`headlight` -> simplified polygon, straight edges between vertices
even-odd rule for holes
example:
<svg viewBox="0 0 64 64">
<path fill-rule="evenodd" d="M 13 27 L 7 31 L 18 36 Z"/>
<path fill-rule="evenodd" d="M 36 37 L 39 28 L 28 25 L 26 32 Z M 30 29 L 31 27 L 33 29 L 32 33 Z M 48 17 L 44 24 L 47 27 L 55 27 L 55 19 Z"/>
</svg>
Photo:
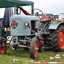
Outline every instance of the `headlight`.
<svg viewBox="0 0 64 64">
<path fill-rule="evenodd" d="M 25 22 L 25 26 L 27 26 L 28 28 L 29 24 L 28 22 L 27 22 Z"/>
</svg>

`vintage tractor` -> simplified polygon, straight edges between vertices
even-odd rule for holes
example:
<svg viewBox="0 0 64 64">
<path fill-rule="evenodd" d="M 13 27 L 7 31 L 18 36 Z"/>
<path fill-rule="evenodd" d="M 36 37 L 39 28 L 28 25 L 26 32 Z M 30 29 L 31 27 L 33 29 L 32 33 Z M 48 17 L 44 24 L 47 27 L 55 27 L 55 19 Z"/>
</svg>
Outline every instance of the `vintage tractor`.
<svg viewBox="0 0 64 64">
<path fill-rule="evenodd" d="M 52 50 L 56 52 L 59 51 L 63 51 L 64 49 L 64 20 L 62 20 L 64 17 L 60 20 L 58 19 L 57 21 L 55 17 L 54 20 L 51 20 L 51 18 L 47 13 L 47 15 L 42 17 L 40 20 L 41 20 L 41 24 L 39 29 L 40 33 L 40 37 L 43 38 L 43 39 L 45 43 L 45 47 L 44 45 L 43 49 L 50 48 L 54 49 Z M 64 14 L 63 13 L 63 15 L 64 15 Z"/>
<path fill-rule="evenodd" d="M 0 6 L 1 8 L 6 7 L 12 7 L 16 6 L 17 7 L 16 11 L 18 11 L 18 7 L 24 11 L 26 15 L 23 15 L 25 16 L 19 14 L 19 13 L 16 12 L 17 14 L 11 16 L 10 21 L 10 29 L 11 27 L 10 31 L 12 38 L 13 36 L 12 41 L 12 45 L 14 49 L 17 49 L 19 47 L 29 48 L 30 50 L 30 57 L 32 58 L 36 58 L 38 55 L 38 50 L 42 49 L 40 48 L 44 49 L 47 48 L 51 48 L 55 51 L 60 51 L 64 50 L 64 21 L 62 17 L 62 20 L 54 20 L 56 19 L 52 20 L 51 21 L 51 17 L 47 15 L 48 16 L 44 16 L 41 18 L 37 17 L 38 15 L 42 15 L 44 13 L 40 10 L 42 13 L 42 14 L 38 14 L 38 13 L 36 14 L 37 16 L 32 16 L 32 15 L 28 13 L 24 10 L 21 8 L 19 7 L 21 6 L 25 5 L 23 6 L 31 5 L 32 10 L 31 11 L 33 15 L 34 13 L 34 3 L 29 1 L 25 1 L 21 0 L 23 1 L 18 0 L 14 1 L 15 0 L 4 0 L 6 1 L 1 0 L 0 2 L 1 4 Z M 0 52 L 3 53 L 1 52 L 2 50 L 4 54 L 6 51 L 6 45 L 5 45 L 6 43 L 4 39 L 2 39 L 6 37 L 2 36 L 5 34 L 2 34 L 6 31 L 3 31 L 3 27 L 0 28 L 2 28 L 1 31 L 1 35 L 2 35 L 0 39 L 0 43 L 1 41 L 0 46 Z M 4 4 L 5 2 L 5 6 Z M 4 44 L 1 44 L 2 43 Z"/>
<path fill-rule="evenodd" d="M 41 10 L 37 9 L 35 10 L 39 10 L 37 11 L 41 12 L 41 14 L 36 14 L 38 15 L 36 16 L 41 16 L 40 18 L 40 24 L 41 24 L 39 28 L 39 34 L 38 35 L 39 39 L 42 39 L 45 43 L 45 44 L 42 48 L 42 50 L 50 49 L 54 49 L 52 50 L 56 52 L 59 51 L 63 51 L 64 49 L 64 13 L 60 13 L 59 16 L 58 20 L 56 17 L 55 18 L 53 14 L 48 14 L 44 15 L 44 13 L 42 17 L 41 15 L 42 15 L 42 12 Z M 60 20 L 60 18 L 61 18 L 61 19 Z"/>
<path fill-rule="evenodd" d="M 16 15 L 11 16 L 10 21 L 11 32 L 11 36 L 13 36 L 12 41 L 13 42 L 12 45 L 15 50 L 19 47 L 28 48 L 30 49 L 30 57 L 32 58 L 36 58 L 37 54 L 38 56 L 38 51 L 40 46 L 40 42 L 39 44 L 40 40 L 38 40 L 37 35 L 40 22 L 40 20 L 37 16 L 23 15 L 25 16 L 18 14 L 14 14 Z"/>
</svg>

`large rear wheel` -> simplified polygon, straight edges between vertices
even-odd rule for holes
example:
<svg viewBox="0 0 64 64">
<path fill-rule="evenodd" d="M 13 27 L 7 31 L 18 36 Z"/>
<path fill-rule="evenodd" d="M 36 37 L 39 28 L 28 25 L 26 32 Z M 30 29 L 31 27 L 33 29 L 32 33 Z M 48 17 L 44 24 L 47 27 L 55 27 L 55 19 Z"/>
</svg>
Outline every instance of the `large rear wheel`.
<svg viewBox="0 0 64 64">
<path fill-rule="evenodd" d="M 63 51 L 64 49 L 64 25 L 60 25 L 57 30 L 52 33 L 52 37 L 53 49 L 56 53 L 58 51 Z"/>
<path fill-rule="evenodd" d="M 36 37 L 34 38 L 33 38 L 30 44 L 30 57 L 34 59 L 38 56 L 38 55 L 39 43 Z"/>
</svg>

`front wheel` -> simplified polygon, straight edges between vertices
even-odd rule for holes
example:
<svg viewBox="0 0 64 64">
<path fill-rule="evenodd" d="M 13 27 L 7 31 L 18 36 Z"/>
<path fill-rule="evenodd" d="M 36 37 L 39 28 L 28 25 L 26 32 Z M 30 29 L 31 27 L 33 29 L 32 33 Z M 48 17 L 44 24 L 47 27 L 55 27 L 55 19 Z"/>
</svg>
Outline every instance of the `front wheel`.
<svg viewBox="0 0 64 64">
<path fill-rule="evenodd" d="M 31 42 L 30 45 L 30 57 L 34 59 L 38 56 L 38 54 L 39 44 L 37 43 L 39 43 L 36 37 L 34 37 Z"/>
</svg>

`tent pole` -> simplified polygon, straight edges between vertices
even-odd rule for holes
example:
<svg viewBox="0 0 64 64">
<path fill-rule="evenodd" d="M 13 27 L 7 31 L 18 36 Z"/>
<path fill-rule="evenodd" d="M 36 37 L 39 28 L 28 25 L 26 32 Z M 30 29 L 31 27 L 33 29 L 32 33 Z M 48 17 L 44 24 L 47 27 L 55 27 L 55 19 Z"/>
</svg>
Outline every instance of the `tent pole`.
<svg viewBox="0 0 64 64">
<path fill-rule="evenodd" d="M 31 7 L 32 11 L 31 9 L 32 16 L 34 13 L 34 4 L 33 3 Z"/>
</svg>

